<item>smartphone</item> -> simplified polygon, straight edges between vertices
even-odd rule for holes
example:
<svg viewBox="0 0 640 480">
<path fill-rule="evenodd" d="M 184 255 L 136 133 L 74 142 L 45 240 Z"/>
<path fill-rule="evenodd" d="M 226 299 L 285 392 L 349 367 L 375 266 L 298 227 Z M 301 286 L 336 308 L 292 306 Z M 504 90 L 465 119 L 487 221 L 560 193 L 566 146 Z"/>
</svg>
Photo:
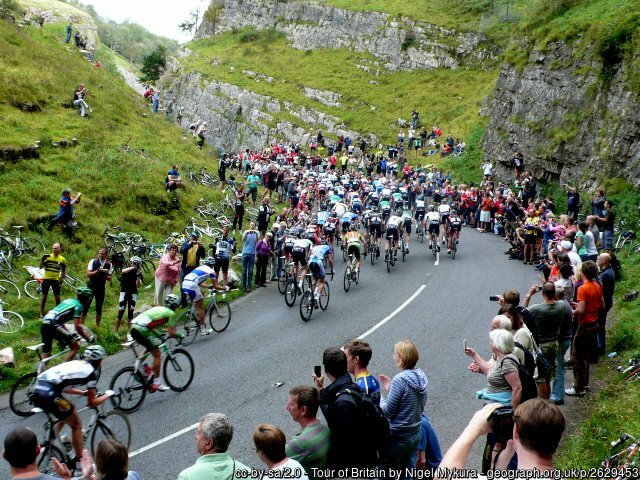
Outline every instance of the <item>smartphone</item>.
<svg viewBox="0 0 640 480">
<path fill-rule="evenodd" d="M 316 365 L 315 367 L 314 365 L 314 373 L 317 378 L 318 378 L 322 376 L 322 370 L 320 365 Z"/>
<path fill-rule="evenodd" d="M 463 345 L 464 351 L 466 351 L 468 347 L 467 346 L 467 339 L 464 339 L 463 341 Z"/>
<path fill-rule="evenodd" d="M 542 286 L 540 285 L 537 286 L 537 290 L 539 293 L 542 289 Z"/>
<path fill-rule="evenodd" d="M 489 297 L 489 301 L 496 302 L 500 301 L 499 300 L 499 296 L 495 295 L 493 295 Z"/>
</svg>

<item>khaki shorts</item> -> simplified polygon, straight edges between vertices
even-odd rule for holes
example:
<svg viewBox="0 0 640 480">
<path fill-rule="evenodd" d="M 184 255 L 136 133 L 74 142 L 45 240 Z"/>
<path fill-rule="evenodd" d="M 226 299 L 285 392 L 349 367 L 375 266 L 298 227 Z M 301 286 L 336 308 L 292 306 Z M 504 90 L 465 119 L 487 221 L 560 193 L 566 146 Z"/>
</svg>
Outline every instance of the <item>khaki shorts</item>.
<svg viewBox="0 0 640 480">
<path fill-rule="evenodd" d="M 543 343 L 539 345 L 542 354 L 552 366 L 551 371 L 547 373 L 544 377 L 536 377 L 536 383 L 546 383 L 550 381 L 555 378 L 557 365 L 556 362 L 556 358 L 558 350 L 558 342 L 549 342 L 547 343 Z"/>
</svg>

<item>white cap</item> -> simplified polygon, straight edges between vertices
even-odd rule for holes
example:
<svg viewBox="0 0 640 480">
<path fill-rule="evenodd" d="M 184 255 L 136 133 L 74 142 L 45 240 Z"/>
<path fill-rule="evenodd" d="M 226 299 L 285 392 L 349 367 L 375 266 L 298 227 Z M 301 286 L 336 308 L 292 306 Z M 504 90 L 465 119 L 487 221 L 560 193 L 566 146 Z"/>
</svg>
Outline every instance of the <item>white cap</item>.
<svg viewBox="0 0 640 480">
<path fill-rule="evenodd" d="M 567 240 L 563 240 L 560 244 L 561 248 L 565 250 L 571 250 L 573 246 L 571 242 Z"/>
</svg>

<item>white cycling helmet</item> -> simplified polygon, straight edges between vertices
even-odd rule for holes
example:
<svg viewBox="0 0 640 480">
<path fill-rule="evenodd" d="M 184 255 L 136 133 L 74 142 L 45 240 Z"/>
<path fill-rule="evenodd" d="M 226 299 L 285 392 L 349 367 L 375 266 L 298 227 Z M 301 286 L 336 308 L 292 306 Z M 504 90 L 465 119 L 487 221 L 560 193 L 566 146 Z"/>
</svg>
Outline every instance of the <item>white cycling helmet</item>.
<svg viewBox="0 0 640 480">
<path fill-rule="evenodd" d="M 107 355 L 106 350 L 100 345 L 92 345 L 85 349 L 83 356 L 84 360 L 89 362 L 96 361 L 104 359 Z"/>
</svg>

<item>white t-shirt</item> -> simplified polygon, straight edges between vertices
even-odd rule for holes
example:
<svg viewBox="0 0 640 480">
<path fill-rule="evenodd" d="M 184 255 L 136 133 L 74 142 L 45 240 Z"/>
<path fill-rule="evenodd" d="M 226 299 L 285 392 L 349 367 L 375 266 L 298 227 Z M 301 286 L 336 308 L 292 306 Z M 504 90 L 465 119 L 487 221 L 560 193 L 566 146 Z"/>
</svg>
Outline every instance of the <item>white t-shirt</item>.
<svg viewBox="0 0 640 480">
<path fill-rule="evenodd" d="M 598 251 L 596 245 L 595 237 L 591 231 L 587 230 L 585 234 L 585 244 L 587 251 L 587 255 L 591 256 L 592 255 L 597 255 Z"/>
<path fill-rule="evenodd" d="M 308 477 L 304 469 L 300 463 L 294 459 L 288 458 L 286 462 L 279 466 L 273 468 L 268 471 L 266 475 L 267 478 L 282 478 L 304 480 L 308 480 Z M 279 474 L 269 474 L 273 471 L 281 471 L 284 476 L 282 476 Z"/>
<path fill-rule="evenodd" d="M 574 274 L 580 271 L 581 267 L 582 261 L 577 253 L 573 251 L 568 251 L 567 254 L 569 258 L 571 264 L 573 268 Z"/>
</svg>

